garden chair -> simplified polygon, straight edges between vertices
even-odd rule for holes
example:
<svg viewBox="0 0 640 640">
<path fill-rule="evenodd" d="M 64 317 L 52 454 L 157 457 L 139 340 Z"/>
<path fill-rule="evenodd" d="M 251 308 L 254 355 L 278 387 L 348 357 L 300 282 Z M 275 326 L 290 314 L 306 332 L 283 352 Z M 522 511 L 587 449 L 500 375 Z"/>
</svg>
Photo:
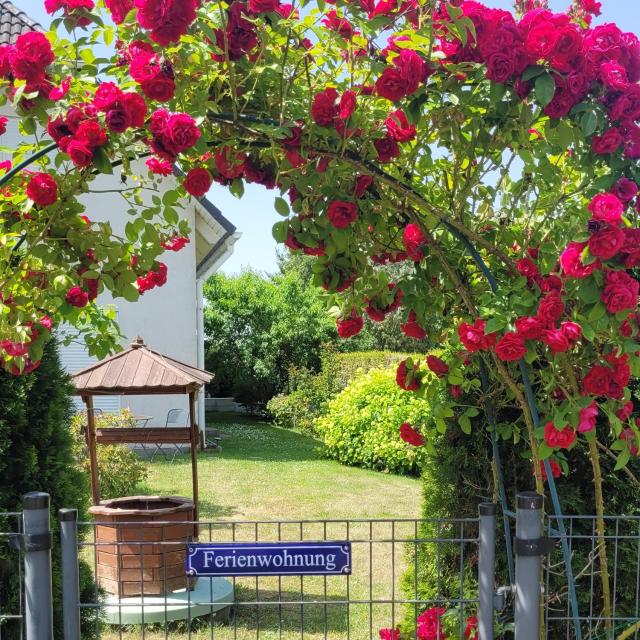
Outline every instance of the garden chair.
<svg viewBox="0 0 640 640">
<path fill-rule="evenodd" d="M 185 410 L 181 408 L 175 408 L 169 410 L 166 418 L 165 427 L 176 427 L 180 421 L 181 417 Z M 151 458 L 152 462 L 157 453 L 159 453 L 166 459 L 168 459 L 167 454 L 162 444 L 157 443 L 156 448 Z M 184 453 L 183 446 L 182 444 L 177 443 L 173 445 L 173 454 L 171 457 L 171 461 L 173 461 L 178 453 Z"/>
</svg>

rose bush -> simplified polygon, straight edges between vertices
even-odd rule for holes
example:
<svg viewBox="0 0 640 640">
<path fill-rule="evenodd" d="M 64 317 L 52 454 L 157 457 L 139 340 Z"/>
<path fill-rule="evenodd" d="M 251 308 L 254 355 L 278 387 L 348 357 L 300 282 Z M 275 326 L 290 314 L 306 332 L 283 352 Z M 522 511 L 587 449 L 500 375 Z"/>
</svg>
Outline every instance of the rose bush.
<svg viewBox="0 0 640 640">
<path fill-rule="evenodd" d="M 95 354 L 114 347 L 113 320 L 94 303 L 101 290 L 131 300 L 164 283 L 169 275 L 159 257 L 172 238 L 189 236 L 175 204 L 182 195 L 203 193 L 210 179 L 241 197 L 244 181 L 279 190 L 274 237 L 292 250 L 315 256 L 314 276 L 337 315 L 338 333 L 347 339 L 363 329 L 363 312 L 376 319 L 402 304 L 407 335 L 430 335 L 454 348 L 435 376 L 427 375 L 429 360 L 406 363 L 396 379 L 403 388 L 428 400 L 448 390 L 451 405 L 433 423 L 443 432 L 462 392 L 479 386 L 479 363 L 487 364 L 495 392 L 522 410 L 509 436 L 527 439 L 538 491 L 544 491 L 541 459 L 567 473 L 565 456 L 588 451 L 593 464 L 596 511 L 603 514 L 599 454 L 614 455 L 630 482 L 640 485 L 627 462 L 638 455 L 636 421 L 623 410 L 632 400 L 628 381 L 640 371 L 637 268 L 640 264 L 640 230 L 637 225 L 640 145 L 640 41 L 613 24 L 590 26 L 599 2 L 577 0 L 567 13 L 552 13 L 543 0 L 518 0 L 516 15 L 472 0 L 380 2 L 368 1 L 284 5 L 275 0 L 224 3 L 168 0 L 110 0 L 105 3 L 117 28 L 103 22 L 91 2 L 48 2 L 73 36 L 23 34 L 14 45 L 0 47 L 0 92 L 16 109 L 25 138 L 1 178 L 0 327 L 4 367 L 17 374 L 36 368 L 52 326 L 66 321 L 82 331 Z M 148 168 L 127 194 L 132 216 L 124 237 L 115 237 L 108 225 L 87 220 L 78 196 L 91 191 L 95 175 L 118 170 L 127 178 L 143 157 Z M 187 174 L 183 184 L 146 204 L 139 190 L 156 188 L 175 162 Z M 117 42 L 113 60 L 96 59 L 90 45 L 95 41 Z M 409 267 L 402 278 L 392 283 L 380 265 L 403 260 Z M 596 406 L 594 428 L 584 429 L 584 409 Z M 608 585 L 606 551 L 599 545 L 603 586 Z M 547 422 L 574 439 L 564 436 L 544 437 Z M 427 425 L 409 425 L 427 441 Z M 464 410 L 458 420 L 463 431 L 471 428 Z"/>
</svg>

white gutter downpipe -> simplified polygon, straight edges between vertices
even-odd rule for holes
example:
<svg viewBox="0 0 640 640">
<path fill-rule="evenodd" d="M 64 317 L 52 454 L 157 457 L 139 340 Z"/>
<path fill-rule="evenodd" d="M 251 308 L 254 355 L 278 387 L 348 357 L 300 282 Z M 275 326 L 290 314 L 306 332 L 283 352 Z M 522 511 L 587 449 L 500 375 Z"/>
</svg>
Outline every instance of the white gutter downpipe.
<svg viewBox="0 0 640 640">
<path fill-rule="evenodd" d="M 197 295 L 197 352 L 197 367 L 201 369 L 205 369 L 205 343 L 204 320 L 204 297 L 203 290 L 204 280 L 198 277 L 196 281 Z M 205 389 L 203 386 L 198 398 L 198 424 L 200 429 L 203 443 L 205 441 L 205 430 L 206 426 L 205 407 Z"/>
</svg>

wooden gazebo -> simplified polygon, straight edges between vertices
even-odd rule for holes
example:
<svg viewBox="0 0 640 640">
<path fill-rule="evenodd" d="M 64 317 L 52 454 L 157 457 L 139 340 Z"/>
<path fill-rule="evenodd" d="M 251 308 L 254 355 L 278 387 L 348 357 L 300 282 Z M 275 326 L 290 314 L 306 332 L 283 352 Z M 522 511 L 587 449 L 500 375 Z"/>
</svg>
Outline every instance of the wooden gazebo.
<svg viewBox="0 0 640 640">
<path fill-rule="evenodd" d="M 189 444 L 191 452 L 193 495 L 196 521 L 198 516 L 198 489 L 197 456 L 200 439 L 196 416 L 196 400 L 201 387 L 212 379 L 212 374 L 156 352 L 146 346 L 139 336 L 131 344 L 129 348 L 74 374 L 72 379 L 77 395 L 81 396 L 87 408 L 87 421 L 86 438 L 90 459 L 92 497 L 94 506 L 100 503 L 99 481 L 97 468 L 96 443 L 111 444 Z M 96 429 L 93 397 L 109 395 L 148 395 L 153 394 L 184 394 L 189 396 L 189 427 L 168 427 L 108 428 Z"/>
</svg>

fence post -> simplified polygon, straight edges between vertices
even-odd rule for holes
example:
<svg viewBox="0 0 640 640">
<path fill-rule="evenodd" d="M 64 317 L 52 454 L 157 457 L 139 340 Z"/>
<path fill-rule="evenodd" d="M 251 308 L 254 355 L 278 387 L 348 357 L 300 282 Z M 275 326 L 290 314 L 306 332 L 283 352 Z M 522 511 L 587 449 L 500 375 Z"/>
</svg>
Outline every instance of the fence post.
<svg viewBox="0 0 640 640">
<path fill-rule="evenodd" d="M 74 509 L 59 509 L 61 553 L 62 570 L 63 624 L 64 640 L 80 640 L 80 608 L 78 546 L 78 534 L 77 527 L 78 511 Z"/>
<path fill-rule="evenodd" d="M 481 503 L 479 507 L 479 549 L 478 572 L 479 601 L 478 620 L 478 636 L 483 640 L 494 640 L 494 606 L 495 584 L 495 543 L 496 521 L 496 505 L 492 503 Z"/>
<path fill-rule="evenodd" d="M 22 546 L 24 554 L 25 606 L 26 640 L 53 640 L 52 584 L 51 567 L 51 551 L 52 541 L 49 510 L 50 498 L 48 494 L 40 492 L 32 492 L 23 495 L 23 513 L 24 533 L 22 537 Z"/>
<path fill-rule="evenodd" d="M 541 557 L 545 551 L 543 541 L 541 537 L 541 511 L 543 503 L 542 496 L 534 492 L 526 492 L 517 494 L 516 529 L 516 542 L 515 547 L 516 559 L 515 582 L 515 639 L 520 640 L 539 640 L 540 635 Z"/>
</svg>

